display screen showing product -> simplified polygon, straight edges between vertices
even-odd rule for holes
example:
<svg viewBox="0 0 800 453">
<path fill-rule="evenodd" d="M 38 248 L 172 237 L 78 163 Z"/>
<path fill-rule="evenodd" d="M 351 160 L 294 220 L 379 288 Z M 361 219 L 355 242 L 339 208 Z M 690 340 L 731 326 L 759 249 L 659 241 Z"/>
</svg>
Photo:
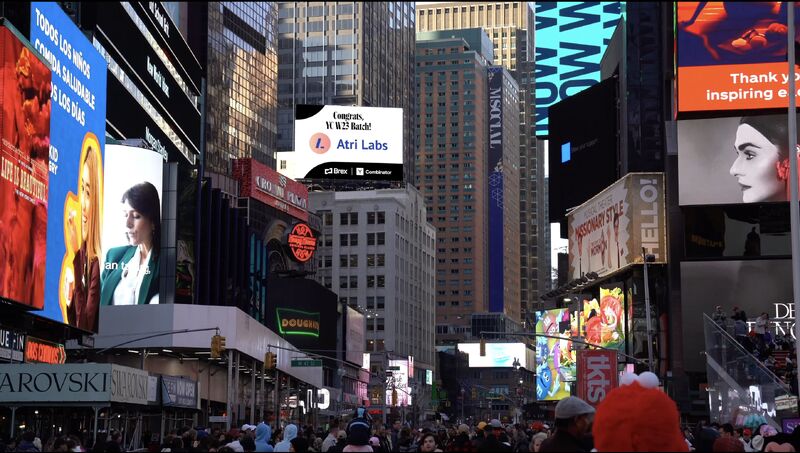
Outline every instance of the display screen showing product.
<svg viewBox="0 0 800 453">
<path fill-rule="evenodd" d="M 536 392 L 538 400 L 560 400 L 571 395 L 571 387 L 576 375 L 576 354 L 572 347 L 571 337 L 577 334 L 577 320 L 571 318 L 569 309 L 555 309 L 536 312 L 536 318 L 535 333 L 561 338 L 536 337 Z"/>
<path fill-rule="evenodd" d="M 581 315 L 581 329 L 586 342 L 606 348 L 624 351 L 625 347 L 626 330 L 625 297 L 622 285 L 603 286 L 600 290 L 600 302 L 595 298 L 588 300 L 584 300 Z"/>
</svg>

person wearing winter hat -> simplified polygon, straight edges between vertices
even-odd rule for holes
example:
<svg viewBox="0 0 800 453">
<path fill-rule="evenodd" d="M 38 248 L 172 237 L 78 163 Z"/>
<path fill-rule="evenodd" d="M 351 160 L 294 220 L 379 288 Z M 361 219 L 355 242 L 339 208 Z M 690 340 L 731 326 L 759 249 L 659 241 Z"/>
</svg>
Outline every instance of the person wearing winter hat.
<svg viewBox="0 0 800 453">
<path fill-rule="evenodd" d="M 541 443 L 540 452 L 560 452 L 564 451 L 577 452 L 584 452 L 589 450 L 584 443 L 586 437 L 592 433 L 592 425 L 595 415 L 595 409 L 583 400 L 579 398 L 570 396 L 558 402 L 555 409 L 555 434 Z"/>
<path fill-rule="evenodd" d="M 599 452 L 618 451 L 664 451 L 685 452 L 689 451 L 680 428 L 680 416 L 676 404 L 662 390 L 658 389 L 658 377 L 652 373 L 646 372 L 638 376 L 632 373 L 626 373 L 622 378 L 619 387 L 610 391 L 598 406 L 593 429 L 595 447 Z"/>
</svg>

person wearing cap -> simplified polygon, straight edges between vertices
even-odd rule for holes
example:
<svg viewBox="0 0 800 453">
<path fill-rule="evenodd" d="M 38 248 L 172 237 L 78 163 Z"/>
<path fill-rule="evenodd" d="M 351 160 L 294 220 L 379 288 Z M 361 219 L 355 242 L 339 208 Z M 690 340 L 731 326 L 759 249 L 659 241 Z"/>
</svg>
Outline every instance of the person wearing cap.
<svg viewBox="0 0 800 453">
<path fill-rule="evenodd" d="M 740 441 L 743 445 L 746 452 L 753 452 L 752 445 L 752 430 L 749 428 L 744 428 L 742 431 L 742 435 Z"/>
<path fill-rule="evenodd" d="M 497 419 L 492 419 L 488 426 L 484 430 L 492 430 L 486 433 L 486 439 L 477 450 L 479 452 L 510 452 L 512 451 L 510 443 L 506 443 L 508 437 L 504 437 L 505 431 L 501 422 Z"/>
<path fill-rule="evenodd" d="M 539 452 L 585 452 L 590 450 L 585 447 L 585 438 L 590 434 L 595 412 L 594 408 L 580 398 L 570 396 L 558 402 L 555 409 L 555 432 L 553 436 L 543 441 L 540 448 Z"/>
<path fill-rule="evenodd" d="M 487 423 L 481 420 L 476 427 L 476 435 L 472 442 L 475 451 L 477 451 L 485 441 L 486 435 L 485 428 L 486 430 Z"/>
<path fill-rule="evenodd" d="M 381 453 L 385 452 L 384 448 L 381 445 L 381 440 L 376 436 L 374 436 L 369 439 L 369 446 L 372 447 L 372 451 L 377 453 Z"/>
</svg>

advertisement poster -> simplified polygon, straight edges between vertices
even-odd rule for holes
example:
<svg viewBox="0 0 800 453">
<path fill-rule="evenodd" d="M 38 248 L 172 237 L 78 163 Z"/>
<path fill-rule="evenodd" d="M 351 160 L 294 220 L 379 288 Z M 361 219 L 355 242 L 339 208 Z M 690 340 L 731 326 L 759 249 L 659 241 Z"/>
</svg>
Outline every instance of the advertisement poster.
<svg viewBox="0 0 800 453">
<path fill-rule="evenodd" d="M 32 2 L 31 7 L 31 42 L 53 68 L 52 87 L 52 110 L 51 127 L 55 134 L 49 148 L 49 219 L 47 233 L 47 258 L 45 296 L 46 303 L 40 315 L 90 331 L 96 331 L 99 290 L 103 196 L 103 173 L 106 107 L 106 87 L 107 63 L 56 2 Z"/>
<path fill-rule="evenodd" d="M 786 2 L 676 2 L 677 7 L 678 109 L 683 112 L 696 111 L 784 108 L 788 107 L 788 86 L 787 49 L 788 35 Z"/>
<path fill-rule="evenodd" d="M 412 403 L 412 398 L 410 394 L 409 379 L 409 366 L 407 360 L 389 360 L 389 366 L 396 369 L 392 369 L 391 374 L 392 372 L 391 378 L 394 384 L 387 386 L 386 395 L 386 405 L 392 406 L 392 392 L 395 388 L 397 392 L 397 406 L 410 406 Z"/>
<path fill-rule="evenodd" d="M 540 337 L 536 337 L 536 352 L 537 400 L 560 400 L 571 395 L 571 386 L 576 376 L 576 357 L 570 337 L 577 333 L 569 309 L 554 309 L 536 313 L 536 321 L 535 332 L 549 335 L 562 337 L 564 339 Z"/>
<path fill-rule="evenodd" d="M 504 305 L 504 210 L 503 205 L 504 193 L 503 170 L 503 74 L 503 68 L 489 68 L 488 72 L 489 130 L 490 137 L 488 151 L 489 175 L 488 194 L 489 238 L 489 310 L 493 312 L 502 312 Z"/>
<path fill-rule="evenodd" d="M 600 299 L 584 300 L 581 315 L 581 328 L 586 342 L 606 348 L 624 351 L 626 334 L 625 297 L 622 284 L 603 286 L 600 290 Z"/>
<path fill-rule="evenodd" d="M 585 349 L 578 351 L 577 355 L 578 359 L 578 397 L 584 400 L 591 405 L 596 407 L 606 396 L 611 390 L 617 387 L 618 374 L 617 355 L 615 351 L 601 350 L 591 350 Z"/>
<path fill-rule="evenodd" d="M 118 145 L 107 145 L 105 171 L 106 177 L 103 233 L 102 237 L 103 253 L 100 301 L 100 306 L 150 304 L 159 303 L 159 260 L 160 256 L 163 168 L 163 159 L 160 153 L 142 148 Z"/>
<path fill-rule="evenodd" d="M 304 185 L 286 177 L 267 166 L 250 158 L 233 160 L 233 173 L 240 185 L 240 196 L 254 198 L 263 203 L 285 212 L 304 222 L 308 222 L 308 188 Z"/>
<path fill-rule="evenodd" d="M 468 354 L 468 363 L 470 368 L 512 368 L 516 360 L 520 367 L 527 368 L 533 365 L 533 360 L 528 361 L 530 357 L 529 350 L 524 343 L 486 343 L 485 348 L 486 355 L 481 356 L 479 343 L 458 343 L 458 350 Z"/>
<path fill-rule="evenodd" d="M 363 180 L 403 180 L 403 110 L 399 108 L 360 107 L 327 105 L 322 106 L 296 105 L 294 152 L 277 152 L 278 170 L 293 179 L 340 179 Z"/>
<path fill-rule="evenodd" d="M 678 121 L 679 187 L 679 204 L 684 205 L 729 204 L 773 202 L 784 202 L 789 200 L 789 157 L 788 120 L 786 115 L 760 115 Z"/>
<path fill-rule="evenodd" d="M 625 2 L 535 2 L 535 32 L 536 136 L 548 136 L 548 107 L 593 85 L 600 80 L 600 62 L 619 20 L 622 16 Z"/>
<path fill-rule="evenodd" d="M 655 255 L 655 263 L 667 263 L 664 181 L 663 173 L 630 173 L 596 196 L 571 212 L 568 217 L 569 263 L 570 278 L 575 279 L 594 271 L 601 277 L 643 261 L 642 248 L 649 254 Z"/>
<path fill-rule="evenodd" d="M 347 330 L 346 342 L 348 347 L 345 353 L 345 359 L 350 362 L 356 364 L 363 365 L 363 360 L 366 336 L 366 316 L 348 305 L 347 310 L 346 326 Z"/>
<path fill-rule="evenodd" d="M 0 82 L 2 89 L 0 96 L 0 122 L 2 129 L 0 148 L 0 243 L 0 298 L 13 301 L 35 309 L 43 309 L 45 298 L 44 293 L 48 216 L 48 151 L 50 147 L 51 115 L 51 70 L 26 45 L 16 33 L 5 27 L 0 27 L 0 39 L 2 46 L 0 53 Z"/>
</svg>

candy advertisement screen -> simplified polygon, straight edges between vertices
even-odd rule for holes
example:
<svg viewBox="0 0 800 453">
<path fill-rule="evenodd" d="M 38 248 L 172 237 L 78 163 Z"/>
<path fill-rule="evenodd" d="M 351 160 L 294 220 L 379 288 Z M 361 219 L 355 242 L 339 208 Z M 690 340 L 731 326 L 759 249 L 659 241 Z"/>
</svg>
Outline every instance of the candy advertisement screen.
<svg viewBox="0 0 800 453">
<path fill-rule="evenodd" d="M 788 35 L 786 2 L 676 2 L 677 10 L 678 107 L 681 112 L 698 111 L 786 108 L 788 104 L 787 63 L 787 47 Z"/>
<path fill-rule="evenodd" d="M 0 150 L 0 267 L 0 297 L 36 309 L 43 309 L 45 301 L 44 292 L 48 218 L 48 156 L 50 145 L 51 71 L 13 30 L 0 26 L 0 85 L 0 122 L 2 126 Z"/>
<path fill-rule="evenodd" d="M 596 299 L 583 301 L 583 309 L 581 313 L 581 330 L 586 341 L 602 347 L 624 351 L 626 334 L 625 333 L 626 320 L 625 309 L 625 296 L 621 284 L 600 288 L 600 302 Z"/>
<path fill-rule="evenodd" d="M 571 395 L 571 387 L 576 375 L 576 356 L 570 337 L 577 333 L 577 318 L 571 317 L 569 309 L 554 309 L 536 313 L 536 321 L 535 332 L 552 336 L 563 336 L 564 339 L 540 337 L 536 337 L 536 352 L 537 400 L 560 400 Z"/>
</svg>

